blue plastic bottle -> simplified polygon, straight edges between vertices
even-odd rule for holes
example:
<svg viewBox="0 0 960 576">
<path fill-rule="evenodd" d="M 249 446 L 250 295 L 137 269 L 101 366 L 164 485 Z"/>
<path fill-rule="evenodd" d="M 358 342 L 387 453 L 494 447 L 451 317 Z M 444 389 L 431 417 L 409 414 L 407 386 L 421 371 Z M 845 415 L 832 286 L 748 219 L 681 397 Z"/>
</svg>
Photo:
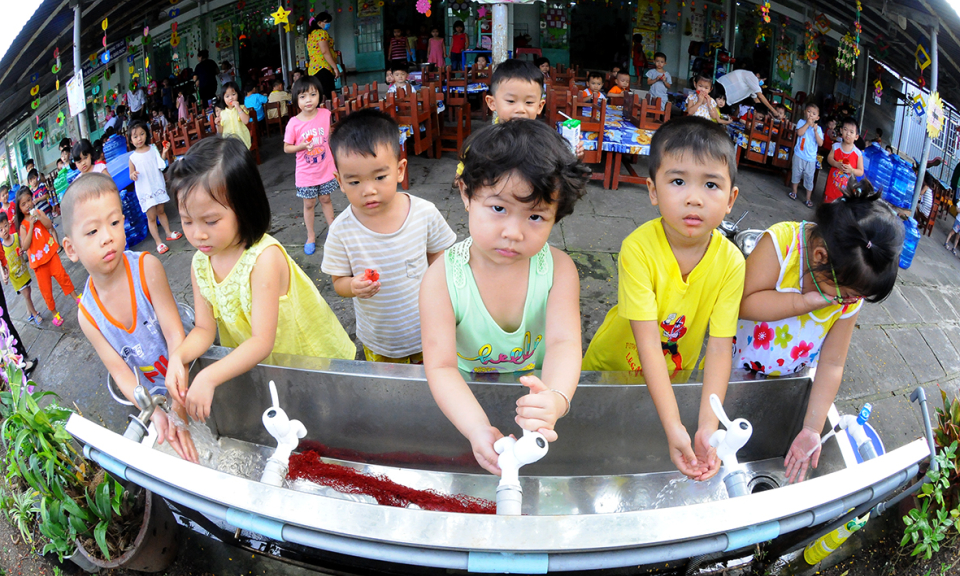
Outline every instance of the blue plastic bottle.
<svg viewBox="0 0 960 576">
<path fill-rule="evenodd" d="M 103 152 L 105 160 L 109 163 L 113 158 L 126 152 L 127 152 L 127 146 L 126 139 L 122 136 L 118 134 L 114 134 L 103 143 Z"/>
<path fill-rule="evenodd" d="M 905 238 L 903 247 L 901 253 L 899 263 L 900 268 L 907 269 L 911 266 L 920 237 L 920 233 L 916 222 L 912 217 L 904 221 L 905 231 Z"/>
<path fill-rule="evenodd" d="M 890 201 L 888 197 L 891 186 L 891 181 L 894 165 L 893 155 L 885 153 L 877 158 L 871 179 L 870 181 L 876 190 L 880 191 L 883 196 L 888 202 Z"/>
<path fill-rule="evenodd" d="M 122 212 L 125 218 L 125 222 L 124 226 L 126 239 L 126 249 L 131 249 L 146 238 L 148 232 L 147 219 L 141 208 L 135 192 L 132 187 L 121 191 Z"/>
<path fill-rule="evenodd" d="M 916 181 L 916 176 L 907 161 L 897 158 L 891 181 L 893 204 L 900 208 L 909 209 L 912 203 L 914 190 Z"/>
<path fill-rule="evenodd" d="M 866 147 L 863 152 L 864 162 L 864 176 L 873 184 L 875 180 L 875 172 L 878 159 L 886 154 L 878 144 L 874 143 Z"/>
</svg>

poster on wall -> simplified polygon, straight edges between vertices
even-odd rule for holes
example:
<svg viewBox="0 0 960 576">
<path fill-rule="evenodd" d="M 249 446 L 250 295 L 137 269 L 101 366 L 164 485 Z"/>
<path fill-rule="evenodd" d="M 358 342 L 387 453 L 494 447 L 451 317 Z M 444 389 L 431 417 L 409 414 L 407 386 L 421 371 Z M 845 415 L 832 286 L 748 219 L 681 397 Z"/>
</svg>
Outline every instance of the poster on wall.
<svg viewBox="0 0 960 576">
<path fill-rule="evenodd" d="M 634 34 L 640 34 L 643 39 L 643 48 L 647 58 L 648 62 L 652 62 L 654 55 L 657 50 L 657 31 L 660 26 L 660 2 L 657 0 L 638 0 L 636 19 L 636 25 L 634 29 Z"/>
<path fill-rule="evenodd" d="M 567 6 L 561 5 L 545 7 L 541 19 L 541 46 L 550 49 L 565 49 L 569 48 L 568 34 L 569 20 L 569 12 Z"/>
<path fill-rule="evenodd" d="M 228 20 L 220 21 L 216 26 L 216 46 L 222 51 L 232 47 L 233 32 L 232 27 L 232 21 Z"/>
<path fill-rule="evenodd" d="M 85 110 L 86 104 L 84 91 L 83 76 L 82 72 L 78 72 L 73 78 L 68 81 L 67 86 L 67 93 L 70 112 L 71 117 L 75 117 Z"/>
<path fill-rule="evenodd" d="M 694 41 L 703 41 L 705 36 L 705 14 L 702 12 L 697 12 L 690 15 L 691 29 L 691 39 Z"/>
<path fill-rule="evenodd" d="M 357 7 L 357 18 L 359 19 L 380 16 L 380 6 L 378 2 L 374 0 L 358 0 Z"/>
</svg>

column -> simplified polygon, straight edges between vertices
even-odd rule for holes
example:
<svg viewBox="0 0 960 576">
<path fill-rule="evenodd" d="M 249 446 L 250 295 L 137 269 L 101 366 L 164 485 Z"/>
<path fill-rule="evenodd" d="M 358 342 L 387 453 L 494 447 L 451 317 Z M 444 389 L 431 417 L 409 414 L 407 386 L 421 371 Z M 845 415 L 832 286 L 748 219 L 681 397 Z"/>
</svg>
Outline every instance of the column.
<svg viewBox="0 0 960 576">
<path fill-rule="evenodd" d="M 924 136 L 924 141 L 917 178 L 917 179 L 910 211 L 911 217 L 916 211 L 923 185 L 931 145 L 932 141 L 925 129 Z M 937 37 L 939 24 L 935 23 L 931 26 L 931 31 L 930 56 L 932 61 L 931 66 L 931 72 L 930 93 L 932 94 L 938 91 L 938 48 Z M 930 113 L 928 109 L 927 114 Z"/>
<path fill-rule="evenodd" d="M 508 6 L 502 3 L 493 4 L 493 14 L 492 59 L 491 64 L 495 66 L 507 59 L 509 41 L 508 34 L 509 25 Z"/>
<path fill-rule="evenodd" d="M 80 75 L 82 68 L 82 60 L 80 51 L 81 39 L 81 19 L 82 7 L 79 0 L 75 0 L 73 5 L 74 11 L 73 57 L 74 63 L 74 75 Z M 86 109 L 76 117 L 79 124 L 79 130 L 82 138 L 89 138 L 89 130 Z"/>
</svg>

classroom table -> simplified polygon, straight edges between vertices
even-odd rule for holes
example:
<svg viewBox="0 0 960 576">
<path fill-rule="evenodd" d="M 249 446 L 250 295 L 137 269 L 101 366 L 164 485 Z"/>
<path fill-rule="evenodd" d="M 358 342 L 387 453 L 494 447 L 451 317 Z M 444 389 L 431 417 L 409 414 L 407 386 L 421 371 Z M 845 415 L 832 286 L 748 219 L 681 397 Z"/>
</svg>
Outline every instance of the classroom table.
<svg viewBox="0 0 960 576">
<path fill-rule="evenodd" d="M 608 189 L 617 189 L 621 181 L 629 183 L 645 183 L 646 178 L 637 174 L 629 160 L 625 161 L 622 156 L 649 155 L 650 144 L 654 131 L 640 129 L 623 118 L 622 106 L 607 106 L 604 127 L 604 138 L 602 150 L 607 153 L 604 172 L 604 187 Z M 594 132 L 581 133 L 581 140 L 586 151 L 596 151 L 598 134 Z M 628 174 L 624 175 L 620 174 L 621 167 L 626 167 Z M 583 113 L 589 113 L 588 107 Z"/>
</svg>

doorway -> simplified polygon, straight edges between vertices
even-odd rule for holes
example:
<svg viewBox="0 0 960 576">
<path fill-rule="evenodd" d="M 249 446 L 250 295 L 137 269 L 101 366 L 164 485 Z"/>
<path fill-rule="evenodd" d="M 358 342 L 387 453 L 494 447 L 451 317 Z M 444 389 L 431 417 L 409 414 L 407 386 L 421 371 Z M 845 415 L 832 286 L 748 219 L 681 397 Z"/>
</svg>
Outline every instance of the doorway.
<svg viewBox="0 0 960 576">
<path fill-rule="evenodd" d="M 608 6 L 596 3 L 574 5 L 570 11 L 570 62 L 589 69 L 610 70 L 614 64 L 624 66 L 630 56 L 631 23 L 634 17 L 634 9 L 627 3 L 616 6 Z"/>
</svg>

